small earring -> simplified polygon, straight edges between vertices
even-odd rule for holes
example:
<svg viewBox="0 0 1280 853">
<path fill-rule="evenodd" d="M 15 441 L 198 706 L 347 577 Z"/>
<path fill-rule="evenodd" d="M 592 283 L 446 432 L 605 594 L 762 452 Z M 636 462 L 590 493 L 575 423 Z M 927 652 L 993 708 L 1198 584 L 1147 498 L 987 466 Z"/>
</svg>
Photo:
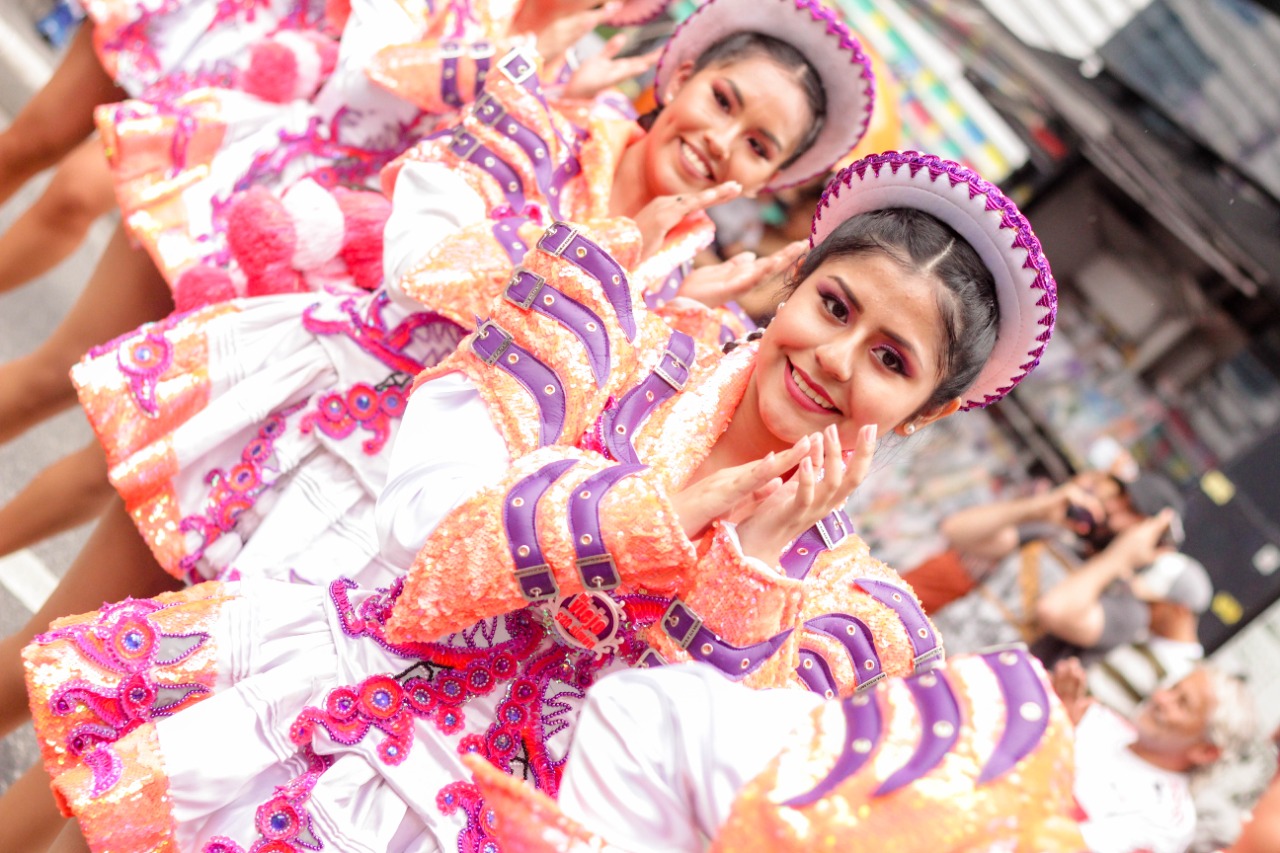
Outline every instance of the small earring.
<svg viewBox="0 0 1280 853">
<path fill-rule="evenodd" d="M 908 435 L 912 435 L 916 431 L 916 427 L 914 423 L 907 423 L 904 428 L 904 432 Z"/>
<path fill-rule="evenodd" d="M 775 310 L 775 313 L 779 312 L 786 304 L 786 300 L 779 302 Z"/>
</svg>

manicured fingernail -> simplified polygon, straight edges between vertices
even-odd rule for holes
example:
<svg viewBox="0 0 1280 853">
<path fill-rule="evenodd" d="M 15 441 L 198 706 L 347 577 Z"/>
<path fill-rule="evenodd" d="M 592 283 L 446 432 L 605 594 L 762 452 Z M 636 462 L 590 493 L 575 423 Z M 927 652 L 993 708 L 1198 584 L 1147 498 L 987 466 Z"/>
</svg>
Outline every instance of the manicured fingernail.
<svg viewBox="0 0 1280 853">
<path fill-rule="evenodd" d="M 868 424 L 861 428 L 861 437 L 864 445 L 869 446 L 875 445 L 878 429 L 876 424 Z"/>
</svg>

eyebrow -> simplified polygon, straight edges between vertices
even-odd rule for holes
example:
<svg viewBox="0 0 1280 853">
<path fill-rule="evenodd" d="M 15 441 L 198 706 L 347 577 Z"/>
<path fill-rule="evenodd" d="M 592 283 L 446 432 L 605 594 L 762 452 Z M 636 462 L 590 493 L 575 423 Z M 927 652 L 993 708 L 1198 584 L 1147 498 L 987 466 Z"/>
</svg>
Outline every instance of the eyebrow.
<svg viewBox="0 0 1280 853">
<path fill-rule="evenodd" d="M 759 128 L 759 132 L 768 139 L 779 154 L 785 150 L 781 142 L 775 135 L 765 128 Z M 739 106 L 743 105 L 743 97 L 741 92 L 735 81 L 726 75 L 723 79 L 731 90 Z"/>
<path fill-rule="evenodd" d="M 918 363 L 923 363 L 923 359 L 912 344 L 906 339 L 889 329 L 884 329 L 883 333 L 897 344 Z M 863 307 L 845 280 L 838 275 L 832 274 L 831 278 L 836 282 L 846 297 L 861 314 Z"/>
</svg>

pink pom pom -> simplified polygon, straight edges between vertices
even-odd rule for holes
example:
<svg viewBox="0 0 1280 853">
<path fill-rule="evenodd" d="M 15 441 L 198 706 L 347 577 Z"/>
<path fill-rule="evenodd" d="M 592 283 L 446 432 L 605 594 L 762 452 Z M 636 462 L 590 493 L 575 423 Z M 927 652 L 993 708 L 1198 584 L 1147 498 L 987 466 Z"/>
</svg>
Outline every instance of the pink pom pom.
<svg viewBox="0 0 1280 853">
<path fill-rule="evenodd" d="M 290 48 L 276 41 L 269 40 L 253 45 L 250 51 L 249 65 L 243 77 L 243 89 L 248 93 L 264 100 L 277 103 L 283 103 L 293 99 L 293 94 L 298 82 L 298 60 Z"/>
<path fill-rule="evenodd" d="M 173 287 L 173 293 L 176 311 L 182 312 L 233 299 L 237 294 L 230 274 L 225 270 L 202 263 L 189 268 L 179 276 Z"/>
<path fill-rule="evenodd" d="M 370 191 L 354 191 L 338 187 L 333 192 L 344 217 L 344 238 L 340 256 L 346 264 L 357 286 L 369 290 L 379 287 L 383 276 L 382 260 L 384 227 L 391 210 L 391 202 L 381 193 Z"/>
<path fill-rule="evenodd" d="M 251 296 L 279 293 L 299 292 L 306 289 L 301 276 L 291 265 L 297 241 L 292 219 L 280 200 L 263 187 L 254 187 L 237 195 L 230 207 L 227 218 L 227 240 L 233 256 L 246 276 L 246 293 Z"/>
</svg>

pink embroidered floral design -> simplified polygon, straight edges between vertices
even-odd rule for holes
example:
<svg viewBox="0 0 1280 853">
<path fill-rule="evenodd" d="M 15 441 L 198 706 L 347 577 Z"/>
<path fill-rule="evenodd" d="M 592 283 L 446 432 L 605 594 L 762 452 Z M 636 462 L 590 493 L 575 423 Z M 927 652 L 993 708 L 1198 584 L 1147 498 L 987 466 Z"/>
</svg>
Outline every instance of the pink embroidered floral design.
<svg viewBox="0 0 1280 853">
<path fill-rule="evenodd" d="M 200 543 L 179 561 L 179 566 L 193 583 L 202 580 L 198 573 L 197 564 L 209 546 L 222 535 L 232 529 L 243 512 L 252 507 L 260 495 L 275 482 L 270 464 L 273 455 L 275 441 L 284 433 L 288 417 L 300 408 L 301 404 L 269 416 L 254 438 L 242 449 L 240 462 L 226 470 L 213 468 L 204 478 L 211 487 L 203 513 L 188 515 L 181 520 L 179 528 L 182 532 L 199 535 Z"/>
<path fill-rule="evenodd" d="M 300 425 L 303 432 L 318 429 L 331 438 L 344 439 L 358 428 L 374 433 L 361 444 L 365 454 L 374 455 L 382 450 L 390 436 L 391 422 L 403 416 L 412 376 L 398 372 L 376 386 L 360 383 L 343 392 L 331 392 L 321 396 L 317 404 L 317 410 L 304 415 Z"/>
<path fill-rule="evenodd" d="M 344 318 L 336 320 L 321 319 L 316 312 L 317 306 L 311 306 L 304 312 L 303 323 L 308 330 L 316 334 L 347 336 L 365 351 L 395 371 L 413 376 L 423 369 L 424 363 L 404 353 L 413 341 L 419 330 L 444 322 L 438 315 L 426 312 L 411 314 L 394 326 L 390 326 L 384 313 L 390 302 L 390 296 L 384 291 L 377 291 L 369 298 L 347 298 L 339 306 Z M 451 344 L 444 351 L 429 353 L 425 358 L 438 360 L 453 349 Z"/>
<path fill-rule="evenodd" d="M 94 797 L 112 787 L 120 778 L 121 764 L 110 745 L 128 732 L 156 718 L 168 716 L 205 698 L 211 689 L 200 683 L 166 683 L 156 678 L 153 669 L 175 665 L 193 655 L 208 639 L 207 633 L 173 634 L 164 633 L 151 617 L 156 612 L 175 605 L 161 605 L 153 600 L 129 600 L 105 606 L 95 621 L 58 628 L 34 638 L 41 645 L 64 639 L 74 644 L 80 655 L 98 667 L 124 676 L 115 688 L 103 687 L 77 678 L 60 686 L 49 698 L 50 711 L 57 716 L 88 713 L 89 719 L 74 726 L 67 736 L 67 751 L 82 758 L 94 773 Z"/>
<path fill-rule="evenodd" d="M 120 370 L 128 379 L 134 402 L 150 418 L 158 415 L 155 392 L 159 378 L 172 364 L 173 348 L 163 335 L 154 330 L 149 330 L 139 339 L 124 342 L 119 346 L 117 360 Z"/>
<path fill-rule="evenodd" d="M 247 850 L 226 836 L 213 837 L 201 847 L 201 853 L 298 853 L 322 850 L 324 846 L 314 833 L 311 818 L 306 807 L 316 783 L 333 762 L 333 758 L 317 755 L 309 750 L 303 750 L 309 768 L 287 784 L 277 787 L 272 799 L 260 806 L 255 813 L 255 827 L 260 836 Z"/>
</svg>

